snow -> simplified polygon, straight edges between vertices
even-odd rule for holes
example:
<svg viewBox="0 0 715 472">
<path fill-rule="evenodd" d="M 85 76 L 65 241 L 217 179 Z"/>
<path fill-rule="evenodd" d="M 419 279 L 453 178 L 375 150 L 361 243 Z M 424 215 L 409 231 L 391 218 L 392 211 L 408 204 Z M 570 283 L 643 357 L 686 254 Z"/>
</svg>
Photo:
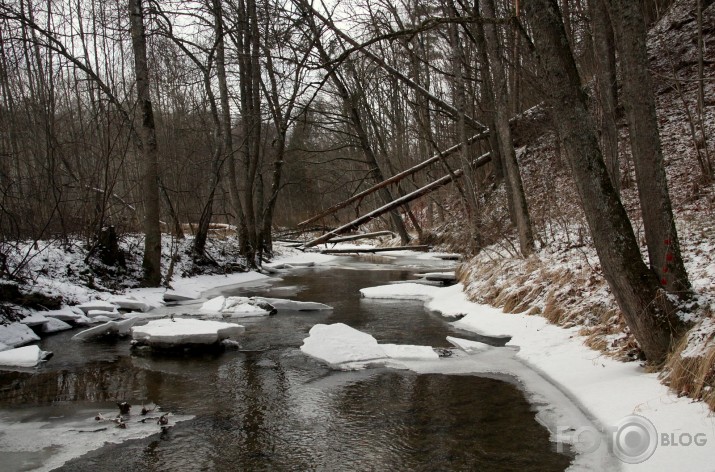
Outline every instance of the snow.
<svg viewBox="0 0 715 472">
<path fill-rule="evenodd" d="M 260 297 L 252 297 L 254 300 L 266 302 L 275 308 L 278 312 L 285 311 L 324 311 L 333 310 L 333 307 L 321 303 L 313 302 L 304 302 L 285 299 Z"/>
<path fill-rule="evenodd" d="M 364 288 L 360 290 L 362 297 L 372 299 L 388 299 L 399 300 L 403 299 L 410 300 L 430 300 L 438 288 L 436 287 L 413 282 L 400 284 L 400 291 L 395 291 L 392 285 Z"/>
<path fill-rule="evenodd" d="M 40 326 L 45 324 L 49 321 L 46 317 L 39 313 L 33 313 L 26 317 L 19 322 L 26 325 L 32 327 Z"/>
<path fill-rule="evenodd" d="M 494 347 L 487 344 L 476 341 L 469 340 L 455 337 L 448 336 L 446 340 L 456 347 L 469 354 L 479 353 L 494 348 Z"/>
<path fill-rule="evenodd" d="M 146 325 L 132 327 L 131 331 L 133 339 L 140 343 L 156 347 L 168 348 L 193 344 L 200 344 L 204 345 L 215 344 L 223 340 L 235 337 L 244 331 L 244 326 L 230 323 L 206 320 L 177 318 L 173 319 L 162 319 L 149 321 Z"/>
<path fill-rule="evenodd" d="M 27 368 L 34 367 L 44 360 L 50 353 L 46 351 L 42 351 L 37 345 L 31 345 L 0 352 L 0 366 L 5 367 L 14 367 Z"/>
<path fill-rule="evenodd" d="M 15 322 L 8 325 L 0 325 L 0 343 L 1 343 L 9 347 L 17 347 L 40 340 L 39 336 L 33 332 L 31 328 L 19 322 Z"/>
<path fill-rule="evenodd" d="M 134 297 L 111 296 L 107 301 L 121 309 L 134 311 L 145 312 L 157 307 L 159 305 L 153 305 L 141 300 L 138 300 Z"/>
<path fill-rule="evenodd" d="M 67 307 L 57 310 L 45 311 L 41 312 L 42 316 L 49 318 L 53 318 L 67 322 L 80 323 L 84 321 L 89 322 L 89 319 L 83 315 L 81 310 L 74 308 Z"/>
<path fill-rule="evenodd" d="M 72 325 L 69 324 L 59 319 L 55 318 L 47 318 L 47 323 L 43 324 L 40 330 L 42 334 L 49 334 L 58 332 L 70 329 L 72 329 Z"/>
<path fill-rule="evenodd" d="M 571 470 L 609 470 L 616 466 L 604 448 L 612 436 L 608 431 L 629 415 L 638 414 L 650 420 L 656 428 L 658 445 L 652 457 L 640 464 L 619 464 L 622 471 L 662 471 L 683 470 L 704 471 L 712 469 L 712 446 L 715 442 L 715 420 L 704 403 L 678 397 L 659 381 L 657 374 L 648 373 L 639 364 L 619 362 L 583 345 L 584 338 L 579 336 L 577 328 L 565 329 L 549 323 L 542 317 L 523 314 L 506 314 L 492 307 L 468 302 L 460 284 L 444 288 L 431 288 L 429 298 L 412 287 L 401 284 L 366 289 L 367 293 L 379 293 L 380 297 L 402 300 L 412 296 L 417 300 L 424 300 L 427 308 L 447 314 L 458 312 L 467 315 L 453 323 L 455 327 L 488 336 L 499 335 L 512 337 L 505 348 L 488 347 L 456 338 L 448 338 L 451 342 L 470 354 L 467 358 L 445 359 L 438 363 L 403 363 L 417 372 L 500 372 L 517 376 L 540 411 L 538 417 L 549 427 L 555 440 L 565 443 L 575 440 L 572 432 L 594 427 L 601 432 L 603 444 L 593 453 L 578 455 Z M 677 447 L 662 438 L 685 437 L 701 434 L 706 441 L 706 446 Z M 584 410 L 586 417 L 568 409 L 575 402 Z M 544 408 L 537 406 L 544 402 L 550 406 Z"/>
<path fill-rule="evenodd" d="M 120 321 L 113 321 L 109 320 L 104 323 L 79 332 L 72 337 L 72 340 L 77 341 L 84 341 L 100 337 L 109 336 L 122 336 L 129 335 L 133 326 L 143 320 L 137 316 Z"/>
<path fill-rule="evenodd" d="M 373 365 L 382 365 L 400 368 L 404 368 L 403 361 L 416 360 L 435 360 L 439 358 L 438 354 L 429 346 L 400 345 L 390 344 L 379 344 L 374 337 L 342 323 L 329 324 L 315 324 L 309 332 L 309 336 L 305 338 L 300 350 L 307 355 L 322 360 L 331 365 L 342 370 L 354 370 Z"/>
<path fill-rule="evenodd" d="M 429 346 L 406 345 L 388 344 L 380 344 L 380 346 L 388 357 L 393 359 L 412 360 L 435 360 L 439 358 L 439 355 Z"/>
<path fill-rule="evenodd" d="M 272 307 L 269 308 L 247 297 L 230 297 L 218 296 L 207 301 L 201 306 L 200 311 L 210 314 L 218 314 L 224 317 L 247 317 L 266 316 L 271 315 Z"/>
<path fill-rule="evenodd" d="M 332 325 L 317 324 L 310 329 L 309 334 L 300 349 L 309 356 L 323 360 L 329 364 L 338 366 L 343 364 L 364 363 L 371 361 L 383 360 L 388 357 L 385 351 L 373 336 L 354 329 L 342 323 L 330 324 Z"/>
<path fill-rule="evenodd" d="M 91 312 L 114 312 L 117 310 L 117 306 L 115 304 L 102 300 L 94 300 L 90 302 L 83 303 L 77 306 L 80 309 L 87 315 L 91 316 Z"/>
</svg>

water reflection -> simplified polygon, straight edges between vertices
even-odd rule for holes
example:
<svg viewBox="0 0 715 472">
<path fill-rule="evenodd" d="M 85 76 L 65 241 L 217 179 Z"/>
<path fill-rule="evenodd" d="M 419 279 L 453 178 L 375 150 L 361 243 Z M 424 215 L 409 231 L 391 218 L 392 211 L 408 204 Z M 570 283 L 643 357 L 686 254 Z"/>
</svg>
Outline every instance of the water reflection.
<svg viewBox="0 0 715 472">
<path fill-rule="evenodd" d="M 474 376 L 418 375 L 411 372 L 380 369 L 339 373 L 300 353 L 299 347 L 313 324 L 343 322 L 378 337 L 378 341 L 446 346 L 447 335 L 460 335 L 439 317 L 426 312 L 418 302 L 386 303 L 360 300 L 358 288 L 410 277 L 410 270 L 304 270 L 258 292 L 248 289 L 235 289 L 226 295 L 275 294 L 284 286 L 299 300 L 326 303 L 335 307 L 334 312 L 288 313 L 247 321 L 241 351 L 180 357 L 131 352 L 126 343 L 72 343 L 63 335 L 49 339 L 43 348 L 56 351 L 52 361 L 35 373 L 7 373 L 0 375 L 0 407 L 61 404 L 64 408 L 110 408 L 114 400 L 125 400 L 136 405 L 148 400 L 178 414 L 190 414 L 196 417 L 152 437 L 102 447 L 68 463 L 59 470 L 75 471 L 118 470 L 164 471 L 307 470 L 565 470 L 570 458 L 553 452 L 548 433 L 534 420 L 534 413 L 519 390 L 507 382 Z"/>
</svg>

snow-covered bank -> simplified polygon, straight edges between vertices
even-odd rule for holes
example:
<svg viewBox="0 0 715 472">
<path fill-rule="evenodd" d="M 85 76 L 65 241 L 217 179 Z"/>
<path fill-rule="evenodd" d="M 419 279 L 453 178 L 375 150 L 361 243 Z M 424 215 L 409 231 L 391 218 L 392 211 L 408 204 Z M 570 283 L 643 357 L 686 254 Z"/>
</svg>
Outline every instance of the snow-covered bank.
<svg viewBox="0 0 715 472">
<path fill-rule="evenodd" d="M 712 470 L 712 448 L 715 443 L 715 421 L 706 404 L 682 397 L 678 397 L 659 381 L 656 374 L 648 373 L 637 363 L 625 363 L 614 360 L 583 345 L 584 338 L 579 336 L 577 328 L 563 328 L 550 324 L 542 317 L 523 314 L 506 314 L 500 310 L 468 301 L 461 284 L 446 288 L 422 287 L 418 293 L 408 283 L 360 290 L 365 297 L 405 299 L 411 297 L 425 301 L 427 308 L 448 315 L 465 315 L 454 323 L 456 327 L 488 336 L 512 336 L 506 348 L 493 348 L 490 352 L 511 347 L 515 349 L 515 358 L 537 372 L 584 409 L 599 429 L 608 432 L 599 442 L 614 447 L 613 438 L 618 442 L 619 422 L 630 415 L 641 415 L 651 422 L 657 431 L 655 437 L 638 428 L 639 438 L 655 442 L 657 446 L 652 456 L 640 464 L 622 464 L 623 470 L 664 471 L 680 470 L 699 471 Z M 556 413 L 548 422 L 555 440 L 568 442 L 575 433 L 591 431 L 588 420 Z M 483 359 L 470 368 L 469 361 L 461 360 L 448 369 L 456 372 L 483 371 L 500 372 L 499 363 L 484 365 Z M 581 455 L 576 464 L 577 469 L 603 470 L 603 464 L 590 453 Z M 431 365 L 416 364 L 409 366 L 420 372 L 444 371 L 449 360 Z M 522 377 L 523 373 L 516 373 L 528 391 L 536 384 Z"/>
</svg>

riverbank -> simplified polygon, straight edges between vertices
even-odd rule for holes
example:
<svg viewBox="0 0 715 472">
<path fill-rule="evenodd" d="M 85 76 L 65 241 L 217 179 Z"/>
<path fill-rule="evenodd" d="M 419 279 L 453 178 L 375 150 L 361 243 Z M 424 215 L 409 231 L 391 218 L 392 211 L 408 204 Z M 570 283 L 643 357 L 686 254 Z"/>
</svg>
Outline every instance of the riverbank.
<svg viewBox="0 0 715 472">
<path fill-rule="evenodd" d="M 417 296 L 409 285 L 389 285 L 363 291 L 364 296 L 387 299 L 416 299 L 424 301 L 427 308 L 449 316 L 461 317 L 453 326 L 487 336 L 499 337 L 511 336 L 507 346 L 515 350 L 515 357 L 549 381 L 581 408 L 604 436 L 594 442 L 590 425 L 574 423 L 566 416 L 557 414 L 549 420 L 554 441 L 565 443 L 573 442 L 590 451 L 593 446 L 619 449 L 619 432 L 627 432 L 621 422 L 635 414 L 645 418 L 653 424 L 657 433 L 636 427 L 637 439 L 656 446 L 653 454 L 641 463 L 635 464 L 622 463 L 621 468 L 628 471 L 670 471 L 674 470 L 705 471 L 712 470 L 712 447 L 715 442 L 715 421 L 707 405 L 675 394 L 658 380 L 658 374 L 650 373 L 638 362 L 621 362 L 585 346 L 586 338 L 580 335 L 578 327 L 567 328 L 555 326 L 542 317 L 519 313 L 507 313 L 489 306 L 470 302 L 461 284 L 445 288 L 434 287 L 422 288 Z M 576 470 L 604 470 L 601 456 L 588 456 L 594 452 L 582 454 L 581 460 L 576 462 Z M 431 371 L 438 366 L 414 364 L 413 368 L 419 372 Z M 523 387 L 529 391 L 529 383 Z M 471 371 L 468 364 L 465 371 Z"/>
<path fill-rule="evenodd" d="M 475 286 L 468 290 L 461 284 L 445 288 L 423 285 L 397 284 L 364 290 L 367 296 L 377 298 L 422 300 L 427 308 L 449 317 L 462 318 L 452 324 L 457 328 L 492 337 L 512 337 L 506 348 L 495 348 L 478 356 L 470 355 L 430 362 L 406 362 L 407 367 L 419 373 L 464 373 L 513 376 L 530 398 L 542 422 L 548 426 L 558 448 L 574 443 L 589 450 L 594 444 L 590 433 L 597 433 L 598 448 L 592 453 L 579 455 L 572 470 L 610 470 L 623 464 L 623 470 L 672 470 L 685 464 L 688 470 L 709 470 L 709 450 L 715 442 L 715 424 L 706 404 L 677 396 L 659 381 L 657 374 L 650 373 L 638 362 L 620 362 L 584 345 L 588 340 L 582 325 L 560 326 L 552 324 L 544 317 L 518 311 L 517 303 L 509 313 L 468 300 L 475 294 Z M 224 286 L 243 284 L 257 284 L 297 267 L 314 264 L 340 264 L 338 257 L 285 248 L 280 256 L 266 266 L 266 273 L 240 272 L 173 278 L 169 288 L 127 288 L 121 298 L 135 300 L 149 307 L 161 306 L 166 293 L 197 299 L 204 292 Z M 615 463 L 609 448 L 613 430 L 622 419 L 634 414 L 640 415 L 653 423 L 658 437 L 645 439 L 658 441 L 654 455 L 641 465 Z M 113 300 L 118 294 L 80 285 L 58 276 L 60 264 L 43 267 L 44 272 L 54 273 L 54 277 L 36 278 L 36 282 L 51 281 L 42 291 L 76 301 Z M 70 268 L 70 263 L 59 254 L 49 252 L 37 262 L 63 261 Z M 433 255 L 420 253 L 413 257 L 428 258 Z M 399 258 L 401 253 L 393 253 L 387 259 Z M 528 284 L 521 283 L 515 290 L 523 290 Z"/>
</svg>

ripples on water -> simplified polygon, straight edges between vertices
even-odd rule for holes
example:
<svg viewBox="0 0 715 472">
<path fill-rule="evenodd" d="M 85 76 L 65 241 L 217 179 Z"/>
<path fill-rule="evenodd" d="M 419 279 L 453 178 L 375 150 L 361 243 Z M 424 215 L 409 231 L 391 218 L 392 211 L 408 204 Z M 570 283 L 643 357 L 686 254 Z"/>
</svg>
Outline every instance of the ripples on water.
<svg viewBox="0 0 715 472">
<path fill-rule="evenodd" d="M 331 313 L 289 313 L 243 323 L 248 327 L 241 345 L 246 351 L 178 357 L 152 354 L 131 354 L 126 342 L 71 344 L 68 332 L 44 340 L 43 348 L 55 351 L 55 357 L 36 373 L 5 373 L 0 375 L 0 408 L 33 407 L 39 416 L 80 408 L 112 409 L 114 400 L 127 400 L 140 407 L 142 401 L 154 401 L 168 411 L 196 417 L 146 439 L 110 445 L 67 463 L 61 470 L 209 471 L 262 470 L 503 470 L 536 471 L 565 470 L 570 458 L 555 452 L 547 431 L 534 420 L 534 413 L 520 391 L 508 382 L 475 376 L 419 375 L 405 371 L 378 369 L 355 372 L 336 372 L 298 351 L 313 324 L 343 322 L 373 335 L 381 342 L 446 346 L 445 336 L 457 334 L 438 316 L 425 312 L 420 303 L 361 301 L 357 289 L 411 276 L 408 270 L 307 270 L 286 277 L 276 286 L 261 289 L 271 296 L 283 287 L 298 300 L 324 302 L 336 308 Z M 249 290 L 240 290 L 240 294 L 254 294 Z"/>
</svg>

